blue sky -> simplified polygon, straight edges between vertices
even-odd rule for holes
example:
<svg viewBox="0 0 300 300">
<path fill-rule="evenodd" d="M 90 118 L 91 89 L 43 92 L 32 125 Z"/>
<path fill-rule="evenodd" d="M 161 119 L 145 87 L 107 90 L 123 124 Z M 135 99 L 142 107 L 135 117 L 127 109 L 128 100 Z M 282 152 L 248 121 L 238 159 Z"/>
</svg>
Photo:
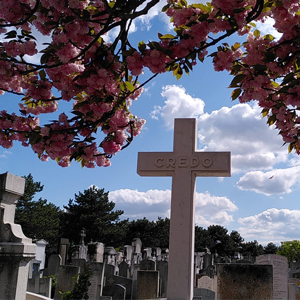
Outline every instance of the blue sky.
<svg viewBox="0 0 300 300">
<path fill-rule="evenodd" d="M 137 173 L 137 152 L 142 151 L 173 151 L 173 128 L 174 118 L 196 118 L 198 125 L 198 150 L 215 151 L 232 151 L 232 178 L 197 178 L 196 199 L 196 224 L 205 228 L 211 224 L 226 226 L 229 232 L 236 229 L 248 241 L 256 240 L 264 245 L 272 241 L 280 245 L 280 241 L 299 239 L 300 217 L 299 202 L 300 161 L 299 157 L 288 152 L 276 130 L 266 125 L 266 119 L 262 119 L 259 108 L 255 103 L 241 104 L 230 99 L 231 90 L 227 88 L 232 79 L 227 72 L 218 73 L 213 70 L 210 57 L 203 64 L 199 63 L 189 75 L 185 75 L 178 81 L 170 74 L 160 75 L 147 85 L 144 93 L 132 106 L 132 112 L 147 121 L 143 131 L 128 148 L 113 157 L 111 167 L 106 168 L 86 169 L 75 163 L 68 168 L 61 168 L 54 161 L 41 162 L 30 148 L 24 148 L 17 142 L 12 149 L 0 149 L 0 173 L 8 172 L 21 176 L 31 173 L 36 181 L 41 181 L 45 189 L 37 195 L 61 207 L 67 204 L 69 199 L 74 199 L 74 194 L 93 185 L 108 191 L 110 199 L 116 203 L 116 209 L 124 210 L 123 217 L 133 219 L 145 217 L 154 221 L 159 217 L 169 217 L 171 178 L 157 177 L 140 177 Z M 157 32 L 166 33 L 171 29 L 155 8 L 151 14 L 135 23 L 135 31 L 131 35 L 134 41 L 156 39 Z M 0 98 L 1 108 L 10 112 L 17 110 L 18 97 L 6 94 Z M 71 107 L 64 104 L 63 109 L 70 111 Z M 258 27 L 264 31 L 268 23 Z M 50 114 L 48 120 L 54 119 Z"/>
</svg>

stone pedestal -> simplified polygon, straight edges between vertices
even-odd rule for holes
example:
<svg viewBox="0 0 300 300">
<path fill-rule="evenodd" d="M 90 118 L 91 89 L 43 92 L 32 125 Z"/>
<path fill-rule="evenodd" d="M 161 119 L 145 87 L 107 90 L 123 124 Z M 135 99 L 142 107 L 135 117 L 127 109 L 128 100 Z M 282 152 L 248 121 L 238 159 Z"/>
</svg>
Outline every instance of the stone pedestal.
<svg viewBox="0 0 300 300">
<path fill-rule="evenodd" d="M 8 173 L 0 174 L 0 300 L 26 300 L 26 293 L 29 261 L 35 257 L 36 249 L 36 245 L 32 243 L 32 240 L 26 237 L 23 233 L 20 225 L 14 224 L 15 208 L 16 202 L 24 194 L 25 179 Z"/>
</svg>

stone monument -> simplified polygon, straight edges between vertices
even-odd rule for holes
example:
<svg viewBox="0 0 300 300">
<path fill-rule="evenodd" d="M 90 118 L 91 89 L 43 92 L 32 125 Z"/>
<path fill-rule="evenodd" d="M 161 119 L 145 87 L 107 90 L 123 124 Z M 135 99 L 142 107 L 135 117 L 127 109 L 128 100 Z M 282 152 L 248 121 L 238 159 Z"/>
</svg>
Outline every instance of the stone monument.
<svg viewBox="0 0 300 300">
<path fill-rule="evenodd" d="M 16 201 L 24 194 L 25 179 L 14 175 L 7 172 L 0 175 L 0 299 L 11 300 L 26 300 L 26 293 L 28 274 L 29 261 L 35 257 L 36 249 L 36 245 L 32 243 L 32 240 L 28 238 L 23 234 L 21 226 L 14 223 Z"/>
<path fill-rule="evenodd" d="M 138 166 L 137 171 L 140 176 L 172 176 L 172 182 L 171 211 L 170 222 L 169 263 L 167 297 L 170 300 L 191 300 L 193 295 L 194 238 L 195 190 L 196 176 L 206 177 L 210 176 L 221 177 L 229 177 L 231 173 L 231 169 L 230 152 L 196 152 L 197 132 L 196 119 L 175 119 L 173 152 L 142 152 L 138 154 Z"/>
</svg>

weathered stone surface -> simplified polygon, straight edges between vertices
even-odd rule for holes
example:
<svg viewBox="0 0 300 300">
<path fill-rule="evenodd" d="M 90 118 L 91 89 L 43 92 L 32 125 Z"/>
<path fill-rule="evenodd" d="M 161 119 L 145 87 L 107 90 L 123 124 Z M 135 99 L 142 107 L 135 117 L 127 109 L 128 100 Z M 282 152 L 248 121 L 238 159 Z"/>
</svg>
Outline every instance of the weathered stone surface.
<svg viewBox="0 0 300 300">
<path fill-rule="evenodd" d="M 223 300 L 248 300 L 252 299 L 259 300 L 273 300 L 273 271 L 271 265 L 262 265 L 240 264 L 217 264 L 217 280 L 218 278 L 217 291 L 218 299 Z"/>
<path fill-rule="evenodd" d="M 169 266 L 168 289 L 168 298 L 172 300 L 189 300 L 193 297 L 194 263 L 194 224 L 195 205 L 194 201 L 195 195 L 195 182 L 197 176 L 209 176 L 226 177 L 230 176 L 231 171 L 230 152 L 200 152 L 196 151 L 197 137 L 196 119 L 175 119 L 173 152 L 140 152 L 138 155 L 138 174 L 142 176 L 172 176 L 171 216 L 170 221 L 170 247 Z"/>
<path fill-rule="evenodd" d="M 265 264 L 265 265 L 269 264 L 273 266 L 273 300 L 286 300 L 288 296 L 288 264 L 287 259 L 286 257 L 274 254 L 264 254 L 266 255 L 261 255 L 257 257 L 256 258 L 256 264 Z"/>
<path fill-rule="evenodd" d="M 138 271 L 137 278 L 137 298 L 138 300 L 145 299 L 154 299 L 158 297 L 159 276 L 159 272 L 157 271 Z"/>
</svg>

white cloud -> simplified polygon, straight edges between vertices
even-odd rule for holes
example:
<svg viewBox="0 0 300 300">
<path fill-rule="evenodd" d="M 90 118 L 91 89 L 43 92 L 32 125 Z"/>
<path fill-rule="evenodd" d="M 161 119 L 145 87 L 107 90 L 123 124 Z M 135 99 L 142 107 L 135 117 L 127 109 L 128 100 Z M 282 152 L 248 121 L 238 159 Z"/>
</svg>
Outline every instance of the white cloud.
<svg viewBox="0 0 300 300">
<path fill-rule="evenodd" d="M 174 118 L 199 118 L 199 116 L 203 114 L 205 104 L 203 100 L 199 98 L 194 98 L 190 95 L 186 93 L 186 89 L 181 86 L 173 85 L 168 85 L 163 87 L 163 91 L 161 94 L 163 98 L 166 98 L 165 105 L 161 107 L 162 106 L 155 106 L 153 111 L 150 113 L 151 117 L 155 119 L 162 118 L 165 124 L 168 129 L 172 129 L 174 124 Z"/>
<path fill-rule="evenodd" d="M 265 119 L 262 119 L 260 112 L 261 109 L 256 105 L 251 106 L 248 104 L 237 104 L 230 108 L 224 107 L 209 114 L 207 113 L 199 117 L 198 126 L 198 134 L 202 150 L 209 151 L 231 151 L 232 159 L 232 173 L 244 172 L 252 170 L 271 170 L 276 163 L 287 161 L 288 153 L 286 147 L 282 147 L 283 142 L 277 131 L 272 128 L 267 126 Z"/>
<path fill-rule="evenodd" d="M 226 197 L 222 197 L 212 196 L 208 192 L 204 193 L 196 193 L 196 201 L 195 205 L 196 209 L 195 216 L 195 223 L 200 226 L 209 226 L 215 224 L 223 225 L 227 225 L 233 221 L 233 217 L 227 212 L 233 212 L 238 210 L 237 206 Z"/>
<path fill-rule="evenodd" d="M 277 31 L 273 26 L 275 23 L 274 19 L 267 17 L 265 21 L 263 22 L 260 21 L 256 22 L 255 21 L 256 27 L 259 31 L 260 31 L 262 35 L 270 34 L 276 38 L 274 39 L 280 39 L 282 35 L 282 34 Z"/>
<path fill-rule="evenodd" d="M 278 244 L 282 241 L 290 240 L 299 239 L 300 215 L 300 210 L 279 209 L 271 208 L 263 212 L 253 216 L 243 218 L 239 218 L 238 221 L 242 226 L 236 230 L 247 240 L 259 240 L 259 243 L 267 243 L 271 241 Z"/>
<path fill-rule="evenodd" d="M 145 217 L 151 220 L 156 220 L 158 216 L 161 217 L 170 217 L 170 208 L 171 190 L 149 190 L 145 192 L 141 192 L 137 190 L 123 189 L 109 192 L 109 199 L 115 203 L 116 203 L 116 208 L 124 211 L 123 217 L 132 219 Z M 195 208 L 195 223 L 201 226 L 208 226 L 214 224 L 227 225 L 234 220 L 230 213 L 238 210 L 237 206 L 225 197 L 219 197 L 211 195 L 207 192 L 205 193 L 196 193 Z"/>
<path fill-rule="evenodd" d="M 267 172 L 255 171 L 249 172 L 244 175 L 240 179 L 237 183 L 237 187 L 241 190 L 246 190 L 255 192 L 263 194 L 268 196 L 276 194 L 284 194 L 292 192 L 292 188 L 295 184 L 299 184 L 300 178 L 300 167 L 291 167 L 293 168 L 281 169 L 275 169 L 271 171 Z"/>
</svg>

